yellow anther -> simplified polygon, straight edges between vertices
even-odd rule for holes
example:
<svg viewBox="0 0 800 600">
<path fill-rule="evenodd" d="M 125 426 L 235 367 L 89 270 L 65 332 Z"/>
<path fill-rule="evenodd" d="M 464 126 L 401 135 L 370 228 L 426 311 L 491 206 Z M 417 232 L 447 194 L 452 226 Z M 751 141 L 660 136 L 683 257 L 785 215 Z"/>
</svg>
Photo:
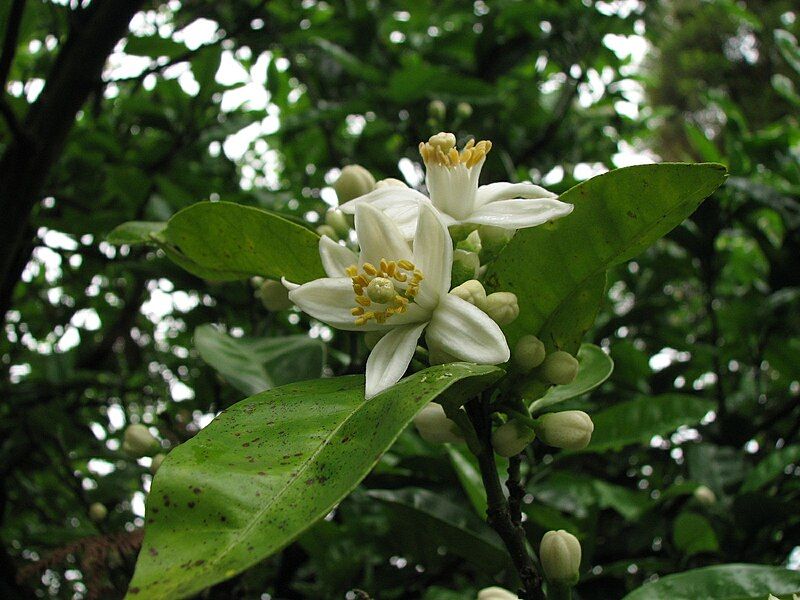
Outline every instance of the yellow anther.
<svg viewBox="0 0 800 600">
<path fill-rule="evenodd" d="M 360 270 L 355 266 L 346 268 L 346 272 L 352 282 L 356 305 L 351 310 L 356 325 L 360 326 L 372 320 L 380 324 L 384 323 L 393 315 L 405 313 L 419 291 L 419 285 L 424 275 L 412 262 L 406 259 L 395 261 L 381 258 L 377 267 L 371 263 L 364 263 Z M 366 311 L 364 307 L 373 307 L 372 311 Z"/>
<path fill-rule="evenodd" d="M 367 307 L 371 305 L 371 301 L 369 298 L 360 295 L 355 297 L 355 301 L 362 306 Z"/>
<path fill-rule="evenodd" d="M 465 144 L 464 150 L 470 150 L 475 144 L 475 140 L 476 139 L 472 138 Z"/>
<path fill-rule="evenodd" d="M 362 268 L 366 273 L 370 275 L 375 276 L 379 273 L 375 266 L 370 263 L 364 263 L 363 267 Z"/>
<path fill-rule="evenodd" d="M 401 268 L 409 271 L 413 271 L 415 268 L 414 264 L 407 260 L 401 260 L 396 263 L 401 267 Z"/>
<path fill-rule="evenodd" d="M 365 310 L 363 307 L 359 306 L 351 309 L 351 314 L 354 316 L 364 315 Z"/>
<path fill-rule="evenodd" d="M 390 261 L 392 262 L 389 262 L 386 270 L 386 274 L 392 277 L 396 271 L 397 267 L 397 265 L 394 261 Z"/>
<path fill-rule="evenodd" d="M 352 279 L 354 285 L 359 285 L 363 287 L 365 287 L 368 285 L 368 281 L 364 276 L 360 275 L 358 275 Z"/>
<path fill-rule="evenodd" d="M 407 276 L 405 273 L 397 271 L 394 275 L 394 277 L 397 281 L 402 283 L 407 281 Z"/>
<path fill-rule="evenodd" d="M 353 286 L 353 290 L 357 297 L 358 296 L 363 295 L 363 286 L 362 286 L 358 284 L 354 284 Z"/>
<path fill-rule="evenodd" d="M 422 142 L 419 146 L 420 153 L 426 165 L 432 163 L 446 167 L 455 167 L 461 164 L 468 168 L 475 166 L 484 159 L 492 147 L 491 142 L 485 140 L 476 143 L 474 139 L 469 140 L 461 151 L 456 148 L 454 134 L 441 133 L 430 138 L 428 142 Z"/>
<path fill-rule="evenodd" d="M 357 266 L 353 265 L 346 268 L 345 271 L 347 275 L 348 276 L 352 278 L 353 277 L 357 276 L 358 272 L 358 270 Z"/>
</svg>

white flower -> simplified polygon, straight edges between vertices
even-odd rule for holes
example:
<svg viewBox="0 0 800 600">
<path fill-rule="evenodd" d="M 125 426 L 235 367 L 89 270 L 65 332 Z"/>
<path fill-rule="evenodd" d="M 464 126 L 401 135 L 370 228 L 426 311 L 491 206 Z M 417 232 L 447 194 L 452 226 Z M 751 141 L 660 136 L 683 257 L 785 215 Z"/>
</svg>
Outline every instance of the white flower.
<svg viewBox="0 0 800 600">
<path fill-rule="evenodd" d="M 355 209 L 355 226 L 360 246 L 360 256 L 326 237 L 320 239 L 320 252 L 323 266 L 328 276 L 299 286 L 286 282 L 291 300 L 308 314 L 338 329 L 357 331 L 376 331 L 384 333 L 371 352 L 366 367 L 366 398 L 371 397 L 393 385 L 403 376 L 413 356 L 419 337 L 425 329 L 429 348 L 441 349 L 459 360 L 484 364 L 499 364 L 508 361 L 510 352 L 502 330 L 483 311 L 449 292 L 453 249 L 447 229 L 430 204 L 420 207 L 413 250 L 391 218 L 368 203 L 361 203 Z"/>
<path fill-rule="evenodd" d="M 494 226 L 514 230 L 538 225 L 564 216 L 573 211 L 573 205 L 559 201 L 556 195 L 532 183 L 514 183 L 502 182 L 478 186 L 479 176 L 486 157 L 492 146 L 491 142 L 470 140 L 460 152 L 456 149 L 456 139 L 452 133 L 439 133 L 420 145 L 420 152 L 426 166 L 426 183 L 430 198 L 408 187 L 382 187 L 344 204 L 340 207 L 344 212 L 353 213 L 358 204 L 369 203 L 386 212 L 398 226 L 408 240 L 413 236 L 420 204 L 431 203 L 442 215 L 443 220 L 447 226 L 463 223 Z"/>
</svg>

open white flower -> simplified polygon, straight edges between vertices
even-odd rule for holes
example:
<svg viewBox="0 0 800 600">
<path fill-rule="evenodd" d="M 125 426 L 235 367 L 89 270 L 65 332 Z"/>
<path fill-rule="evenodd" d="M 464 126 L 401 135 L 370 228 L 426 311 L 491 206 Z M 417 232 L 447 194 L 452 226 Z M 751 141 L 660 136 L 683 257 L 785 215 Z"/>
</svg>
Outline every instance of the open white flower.
<svg viewBox="0 0 800 600">
<path fill-rule="evenodd" d="M 371 352 L 366 367 L 366 397 L 370 398 L 394 384 L 403 376 L 413 356 L 418 340 L 424 329 L 429 347 L 441 348 L 457 360 L 486 364 L 499 364 L 508 361 L 510 352 L 502 330 L 483 311 L 449 292 L 452 257 L 452 243 L 444 223 L 429 204 L 420 207 L 413 250 L 391 219 L 372 205 L 364 202 L 355 208 L 355 226 L 360 246 L 360 256 L 324 236 L 320 239 L 320 254 L 327 276 L 296 287 L 291 284 L 290 299 L 308 314 L 338 329 L 357 331 L 376 331 L 384 333 Z"/>
<path fill-rule="evenodd" d="M 421 143 L 419 149 L 426 166 L 426 183 L 430 198 L 408 187 L 382 187 L 346 203 L 339 207 L 345 212 L 354 213 L 357 205 L 367 202 L 387 213 L 398 226 L 408 240 L 412 238 L 415 228 L 420 204 L 431 203 L 441 214 L 446 226 L 464 223 L 495 226 L 507 229 L 517 229 L 535 226 L 564 216 L 573 211 L 573 205 L 558 201 L 557 195 L 531 183 L 515 183 L 501 182 L 479 186 L 478 181 L 486 157 L 492 146 L 491 142 L 470 140 L 461 151 L 457 151 L 455 135 L 442 132 Z"/>
</svg>

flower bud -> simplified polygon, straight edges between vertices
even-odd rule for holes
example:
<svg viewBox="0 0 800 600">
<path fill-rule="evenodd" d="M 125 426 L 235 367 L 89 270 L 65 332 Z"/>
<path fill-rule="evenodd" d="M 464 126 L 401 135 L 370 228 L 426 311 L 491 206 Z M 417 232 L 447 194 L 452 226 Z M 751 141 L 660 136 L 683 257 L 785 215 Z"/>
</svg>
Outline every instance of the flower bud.
<svg viewBox="0 0 800 600">
<path fill-rule="evenodd" d="M 504 457 L 509 457 L 517 455 L 521 452 L 532 442 L 535 437 L 535 432 L 528 427 L 513 419 L 499 427 L 493 432 L 492 439 L 492 444 L 496 453 Z"/>
<path fill-rule="evenodd" d="M 533 335 L 525 335 L 520 339 L 516 345 L 512 356 L 514 364 L 521 372 L 526 373 L 539 366 L 545 359 L 545 348 L 543 342 Z"/>
<path fill-rule="evenodd" d="M 331 209 L 326 212 L 325 219 L 325 224 L 334 230 L 338 238 L 346 238 L 349 236 L 350 228 L 347 218 L 343 212 L 337 209 Z"/>
<path fill-rule="evenodd" d="M 469 103 L 465 102 L 459 102 L 456 107 L 456 113 L 459 118 L 466 119 L 470 117 L 473 112 L 473 108 Z"/>
<path fill-rule="evenodd" d="M 519 314 L 519 308 L 516 295 L 510 292 L 496 292 L 487 296 L 483 309 L 487 314 L 491 318 L 500 326 L 508 325 L 516 319 Z"/>
<path fill-rule="evenodd" d="M 431 443 L 444 443 L 448 442 L 452 443 L 464 441 L 460 429 L 454 421 L 448 419 L 443 408 L 440 404 L 434 402 L 430 402 L 422 408 L 413 420 L 415 426 L 421 437 L 425 440 Z"/>
<path fill-rule="evenodd" d="M 514 235 L 515 231 L 494 226 L 486 225 L 480 225 L 478 230 L 482 243 L 483 254 L 482 259 L 486 262 L 493 260 L 508 243 Z"/>
<path fill-rule="evenodd" d="M 519 600 L 517 595 L 501 587 L 493 586 L 494 587 L 484 588 L 478 592 L 477 600 Z"/>
<path fill-rule="evenodd" d="M 388 187 L 408 187 L 406 183 L 398 179 L 394 178 L 386 178 L 381 180 L 376 183 L 375 188 L 378 189 Z"/>
<path fill-rule="evenodd" d="M 122 446 L 122 450 L 131 457 L 137 458 L 154 454 L 160 449 L 160 444 L 157 439 L 153 436 L 145 425 L 139 424 L 134 424 L 127 427 L 124 433 L 124 438 Z"/>
<path fill-rule="evenodd" d="M 264 308 L 271 312 L 276 312 L 290 308 L 293 304 L 288 296 L 289 292 L 280 282 L 273 280 L 266 280 L 256 294 L 260 299 Z"/>
<path fill-rule="evenodd" d="M 258 276 L 254 276 L 250 278 L 250 282 L 253 287 L 253 288 L 258 289 L 263 283 L 265 279 L 262 277 Z"/>
<path fill-rule="evenodd" d="M 586 412 L 575 410 L 554 413 L 548 413 L 539 418 L 536 427 L 536 433 L 545 444 L 555 447 L 572 450 L 579 450 L 584 448 L 589 444 L 594 427 L 592 420 Z"/>
<path fill-rule="evenodd" d="M 446 115 L 446 105 L 440 100 L 432 100 L 428 106 L 428 113 L 431 118 L 437 121 L 440 121 L 444 119 Z"/>
<path fill-rule="evenodd" d="M 372 191 L 375 187 L 376 183 L 374 177 L 363 167 L 359 165 L 347 165 L 342 170 L 340 176 L 333 185 L 336 192 L 339 203 L 342 204 L 348 201 L 366 194 Z"/>
<path fill-rule="evenodd" d="M 576 358 L 564 351 L 556 351 L 546 356 L 541 368 L 541 376 L 548 382 L 557 385 L 563 385 L 571 383 L 577 375 L 579 368 L 579 364 Z"/>
<path fill-rule="evenodd" d="M 478 254 L 474 252 L 470 252 L 460 249 L 456 249 L 453 254 L 453 261 L 451 273 L 451 283 L 458 285 L 468 280 L 475 279 L 478 275 L 480 267 L 480 260 Z"/>
<path fill-rule="evenodd" d="M 323 224 L 315 228 L 316 233 L 321 237 L 326 236 L 334 240 L 338 240 L 339 238 L 334 228 L 327 224 Z"/>
<path fill-rule="evenodd" d="M 701 485 L 694 490 L 693 495 L 696 500 L 702 504 L 707 505 L 713 505 L 716 501 L 716 495 L 711 489 L 704 485 Z"/>
<path fill-rule="evenodd" d="M 452 289 L 450 293 L 457 296 L 479 308 L 483 307 L 486 301 L 487 296 L 484 288 L 480 281 L 473 279 L 471 279 Z"/>
<path fill-rule="evenodd" d="M 101 522 L 105 520 L 108 512 L 106 506 L 99 502 L 96 502 L 91 504 L 89 508 L 88 515 L 91 521 L 97 523 Z"/>
<path fill-rule="evenodd" d="M 482 246 L 480 235 L 477 230 L 474 230 L 463 240 L 457 243 L 456 248 L 470 252 L 480 253 Z"/>
<path fill-rule="evenodd" d="M 159 453 L 152 457 L 150 469 L 151 475 L 155 475 L 158 470 L 166 457 L 166 455 L 162 453 Z"/>
<path fill-rule="evenodd" d="M 545 576 L 550 582 L 573 585 L 578 582 L 581 557 L 581 547 L 577 538 L 564 530 L 548 531 L 543 537 L 540 545 L 539 556 Z"/>
</svg>

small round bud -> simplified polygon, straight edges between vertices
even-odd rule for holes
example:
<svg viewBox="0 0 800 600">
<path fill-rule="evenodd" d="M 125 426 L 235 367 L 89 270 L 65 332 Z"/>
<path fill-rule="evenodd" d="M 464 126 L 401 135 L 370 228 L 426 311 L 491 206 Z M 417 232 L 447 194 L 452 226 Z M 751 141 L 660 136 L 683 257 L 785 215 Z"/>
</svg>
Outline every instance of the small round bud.
<svg viewBox="0 0 800 600">
<path fill-rule="evenodd" d="M 264 278 L 259 276 L 254 276 L 250 278 L 250 282 L 253 287 L 253 288 L 257 289 L 263 284 L 264 280 Z"/>
<path fill-rule="evenodd" d="M 474 252 L 470 252 L 460 249 L 456 249 L 453 254 L 453 261 L 451 269 L 451 283 L 458 285 L 468 280 L 475 279 L 478 275 L 480 267 L 480 260 L 478 254 Z"/>
<path fill-rule="evenodd" d="M 415 416 L 413 421 L 416 428 L 422 438 L 431 443 L 453 443 L 463 441 L 460 429 L 454 421 L 448 419 L 442 406 L 438 403 L 430 402 L 421 409 L 419 413 Z"/>
<path fill-rule="evenodd" d="M 520 339 L 516 345 L 512 356 L 514 364 L 521 372 L 526 373 L 539 366 L 545 359 L 545 348 L 543 342 L 533 335 L 525 335 Z"/>
<path fill-rule="evenodd" d="M 548 531 L 541 540 L 539 557 L 546 578 L 551 582 L 574 585 L 580 577 L 581 547 L 577 538 L 564 530 Z"/>
<path fill-rule="evenodd" d="M 122 450 L 131 457 L 138 458 L 155 454 L 160 448 L 160 444 L 157 439 L 153 436 L 145 425 L 139 424 L 134 424 L 127 427 L 124 433 L 124 437 L 122 446 Z"/>
<path fill-rule="evenodd" d="M 106 506 L 99 502 L 95 502 L 90 505 L 88 513 L 90 520 L 96 523 L 102 522 L 106 519 L 108 512 Z"/>
<path fill-rule="evenodd" d="M 479 308 L 483 307 L 486 301 L 487 296 L 484 288 L 480 281 L 475 279 L 471 279 L 452 289 L 450 293 L 457 296 Z"/>
<path fill-rule="evenodd" d="M 325 224 L 316 227 L 315 232 L 321 237 L 326 236 L 334 240 L 338 240 L 340 238 L 337 234 L 335 229 L 329 225 Z"/>
<path fill-rule="evenodd" d="M 701 485 L 694 490 L 693 495 L 696 500 L 702 504 L 709 506 L 714 504 L 717 499 L 715 493 L 711 489 L 704 485 Z"/>
<path fill-rule="evenodd" d="M 519 314 L 519 308 L 516 295 L 510 292 L 496 292 L 487 296 L 483 309 L 487 314 L 491 318 L 500 326 L 508 325 L 516 319 Z"/>
<path fill-rule="evenodd" d="M 517 595 L 501 587 L 493 586 L 494 587 L 484 588 L 478 592 L 477 600 L 519 600 Z"/>
<path fill-rule="evenodd" d="M 382 277 L 374 277 L 369 283 L 366 291 L 369 299 L 377 303 L 384 304 L 394 299 L 397 294 L 392 280 Z"/>
<path fill-rule="evenodd" d="M 338 238 L 346 238 L 349 236 L 350 228 L 347 218 L 342 211 L 335 209 L 331 209 L 326 212 L 325 219 L 325 224 L 334 230 Z"/>
<path fill-rule="evenodd" d="M 150 467 L 150 471 L 152 475 L 155 475 L 158 470 L 166 457 L 166 455 L 162 453 L 159 453 L 152 457 L 152 461 Z"/>
<path fill-rule="evenodd" d="M 435 148 L 440 149 L 443 153 L 447 154 L 450 150 L 456 146 L 456 139 L 454 133 L 441 132 L 430 137 L 428 143 Z"/>
<path fill-rule="evenodd" d="M 336 192 L 339 203 L 342 204 L 348 201 L 366 194 L 372 191 L 375 187 L 376 182 L 372 174 L 363 167 L 359 165 L 347 165 L 342 170 L 340 176 L 333 185 Z"/>
<path fill-rule="evenodd" d="M 539 418 L 536 428 L 536 433 L 543 442 L 550 446 L 571 450 L 579 450 L 585 448 L 590 442 L 594 427 L 592 420 L 586 412 L 575 410 L 554 413 L 548 413 Z"/>
<path fill-rule="evenodd" d="M 532 442 L 535 437 L 535 432 L 528 427 L 513 419 L 498 427 L 493 433 L 492 438 L 492 444 L 496 453 L 504 457 L 509 457 L 517 455 L 521 452 Z"/>
<path fill-rule="evenodd" d="M 446 105 L 440 100 L 434 100 L 429 103 L 428 108 L 428 113 L 431 118 L 437 121 L 440 121 L 444 119 L 446 115 Z"/>
<path fill-rule="evenodd" d="M 280 282 L 273 280 L 266 280 L 256 294 L 260 299 L 264 308 L 271 312 L 276 312 L 288 309 L 293 305 L 288 296 L 289 292 Z"/>
<path fill-rule="evenodd" d="M 473 111 L 472 107 L 469 103 L 465 102 L 459 102 L 456 107 L 456 112 L 457 116 L 463 119 L 467 119 L 472 115 Z"/>
<path fill-rule="evenodd" d="M 542 377 L 548 382 L 557 385 L 563 385 L 571 383 L 577 375 L 579 368 L 579 364 L 576 358 L 564 351 L 556 351 L 546 356 L 541 368 Z"/>
<path fill-rule="evenodd" d="M 465 250 L 469 252 L 480 253 L 482 246 L 480 235 L 477 230 L 474 230 L 463 240 L 456 245 L 457 249 Z"/>
<path fill-rule="evenodd" d="M 402 187 L 406 188 L 408 187 L 406 183 L 398 179 L 394 178 L 386 178 L 381 180 L 376 183 L 375 188 L 378 189 L 388 187 Z"/>
</svg>

